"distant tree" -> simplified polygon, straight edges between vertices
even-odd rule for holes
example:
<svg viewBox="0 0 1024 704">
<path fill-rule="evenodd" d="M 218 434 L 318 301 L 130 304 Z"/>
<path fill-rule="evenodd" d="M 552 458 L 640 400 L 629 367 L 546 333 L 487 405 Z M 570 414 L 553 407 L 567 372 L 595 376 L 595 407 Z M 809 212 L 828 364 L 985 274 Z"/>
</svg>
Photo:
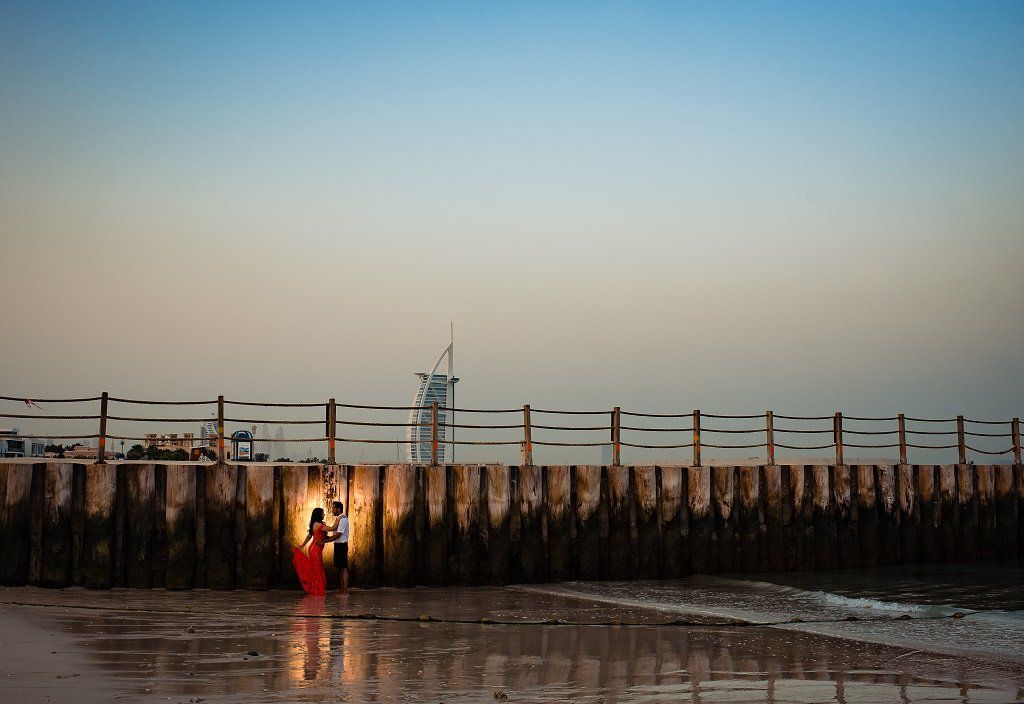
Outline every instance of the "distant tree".
<svg viewBox="0 0 1024 704">
<path fill-rule="evenodd" d="M 278 462 L 284 462 L 291 463 L 292 461 L 290 458 L 286 457 L 280 457 L 273 461 Z"/>
<path fill-rule="evenodd" d="M 56 457 L 60 458 L 64 458 L 65 446 L 58 444 L 53 444 L 49 445 L 46 445 L 44 449 L 44 453 L 54 453 Z"/>
<path fill-rule="evenodd" d="M 173 451 L 168 453 L 171 456 L 161 459 L 167 459 L 177 461 L 184 461 L 189 459 L 189 455 L 188 451 L 179 448 L 179 449 Z"/>
<path fill-rule="evenodd" d="M 254 462 L 269 462 L 269 455 L 266 453 L 256 453 L 254 456 Z"/>
<path fill-rule="evenodd" d="M 301 463 L 320 464 L 324 462 L 315 456 L 301 460 Z"/>
<path fill-rule="evenodd" d="M 142 459 L 145 455 L 146 449 L 140 444 L 135 444 L 130 448 L 126 454 L 126 459 L 131 460 L 137 460 Z"/>
</svg>

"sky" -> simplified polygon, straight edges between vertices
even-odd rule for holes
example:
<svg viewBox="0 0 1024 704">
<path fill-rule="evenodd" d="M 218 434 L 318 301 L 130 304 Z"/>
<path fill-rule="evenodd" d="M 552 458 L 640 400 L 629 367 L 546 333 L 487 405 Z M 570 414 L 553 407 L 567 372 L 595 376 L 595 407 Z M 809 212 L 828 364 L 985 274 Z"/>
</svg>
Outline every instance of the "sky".
<svg viewBox="0 0 1024 704">
<path fill-rule="evenodd" d="M 5 324 L 0 380 L 3 395 L 91 395 L 102 390 L 134 398 L 210 398 L 407 403 L 417 380 L 448 342 L 449 321 L 454 321 L 460 405 L 750 412 L 970 415 L 998 419 L 1024 415 L 1024 284 L 1024 4 L 1019 2 L 739 3 L 25 3 L 9 0 L 0 7 L 0 228 L 5 274 L 0 278 Z"/>
</svg>

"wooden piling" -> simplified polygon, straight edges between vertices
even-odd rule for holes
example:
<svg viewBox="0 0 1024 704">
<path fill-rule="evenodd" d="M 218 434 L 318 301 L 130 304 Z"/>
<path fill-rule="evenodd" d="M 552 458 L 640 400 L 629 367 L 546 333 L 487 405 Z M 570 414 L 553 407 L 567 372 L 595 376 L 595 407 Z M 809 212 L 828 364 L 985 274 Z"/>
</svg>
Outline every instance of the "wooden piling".
<svg viewBox="0 0 1024 704">
<path fill-rule="evenodd" d="M 990 465 L 977 465 L 975 469 L 976 475 L 977 510 L 978 524 L 978 538 L 979 556 L 984 559 L 996 557 L 998 553 L 998 537 L 996 531 L 995 481 L 995 468 Z"/>
<path fill-rule="evenodd" d="M 633 546 L 630 521 L 631 508 L 630 481 L 630 466 L 610 466 L 606 468 L 608 489 L 608 561 L 609 577 L 614 580 L 624 580 L 632 578 L 635 573 L 636 556 Z"/>
<path fill-rule="evenodd" d="M 978 558 L 978 511 L 977 492 L 975 487 L 976 477 L 975 466 L 962 463 L 956 466 L 956 487 L 959 516 L 959 528 L 957 545 L 958 551 L 958 559 L 970 560 Z"/>
<path fill-rule="evenodd" d="M 509 581 L 510 542 L 510 469 L 503 465 L 490 465 L 485 468 L 486 497 L 487 509 L 486 551 L 488 558 L 488 583 L 500 585 L 505 584 Z"/>
<path fill-rule="evenodd" d="M 684 541 L 687 536 L 684 532 L 686 515 L 684 498 L 686 494 L 685 489 L 683 468 L 678 466 L 665 466 L 660 468 L 661 482 L 658 511 L 661 530 L 661 549 L 660 572 L 663 578 L 676 578 L 683 574 L 687 565 L 687 547 Z"/>
<path fill-rule="evenodd" d="M 450 547 L 450 563 L 453 580 L 456 584 L 470 585 L 476 583 L 480 548 L 480 505 L 481 471 L 478 465 L 454 465 L 452 469 L 454 496 L 453 514 L 454 518 L 453 542 Z"/>
<path fill-rule="evenodd" d="M 812 491 L 812 517 L 814 548 L 814 566 L 819 569 L 831 569 L 837 567 L 835 509 L 832 498 L 833 494 L 832 483 L 833 478 L 831 468 L 825 465 L 815 465 L 811 467 Z"/>
<path fill-rule="evenodd" d="M 169 465 L 166 469 L 166 493 L 165 514 L 167 549 L 166 588 L 171 589 L 193 589 L 196 584 L 196 549 L 197 545 L 196 528 L 196 500 L 197 476 L 196 467 L 189 465 Z"/>
<path fill-rule="evenodd" d="M 29 537 L 31 522 L 31 506 L 30 502 L 33 470 L 32 463 L 7 463 L 0 465 L 0 474 L 3 478 L 0 511 L 0 534 L 3 538 L 0 542 L 0 585 L 9 586 L 19 586 L 27 583 L 29 558 Z"/>
<path fill-rule="evenodd" d="M 425 571 L 422 581 L 430 585 L 441 585 L 446 583 L 448 555 L 448 496 L 447 483 L 448 469 L 443 466 L 429 466 L 424 468 L 426 512 L 427 524 L 425 539 L 426 554 Z"/>
<path fill-rule="evenodd" d="M 575 467 L 575 491 L 577 503 L 575 509 L 576 531 L 576 551 L 579 567 L 579 578 L 585 580 L 597 580 L 600 576 L 601 554 L 601 544 L 599 510 L 601 498 L 601 466 L 583 465 Z"/>
<path fill-rule="evenodd" d="M 995 498 L 996 528 L 998 536 L 998 556 L 1004 558 L 1017 557 L 1019 548 L 1017 527 L 1018 523 L 1017 504 L 1014 489 L 1013 465 L 997 465 L 995 469 Z"/>
<path fill-rule="evenodd" d="M 563 581 L 572 578 L 572 545 L 571 526 L 572 518 L 571 493 L 571 471 L 569 466 L 548 466 L 545 473 L 545 494 L 547 529 L 547 543 L 548 577 L 551 581 Z"/>
<path fill-rule="evenodd" d="M 114 512 L 117 489 L 117 467 L 107 464 L 95 464 L 88 468 L 86 475 L 86 492 L 84 510 L 83 545 L 81 560 L 81 577 L 83 586 L 94 589 L 109 589 L 113 584 Z"/>
<path fill-rule="evenodd" d="M 848 465 L 833 467 L 833 488 L 835 529 L 837 548 L 836 563 L 838 567 L 845 568 L 860 565 L 860 543 L 855 520 L 856 503 L 854 499 L 852 470 Z"/>
<path fill-rule="evenodd" d="M 235 538 L 236 516 L 236 498 L 238 471 L 238 465 L 219 464 L 205 468 L 205 541 L 206 587 L 212 589 L 234 589 L 236 582 L 236 568 L 237 546 Z"/>
<path fill-rule="evenodd" d="M 958 555 L 957 542 L 958 544 L 959 509 L 956 476 L 956 465 L 942 465 L 938 467 L 939 488 L 939 509 L 941 532 L 941 559 L 946 562 L 955 561 Z"/>
<path fill-rule="evenodd" d="M 766 557 L 767 569 L 771 571 L 781 571 L 785 569 L 786 565 L 784 539 L 782 482 L 782 468 L 778 465 L 769 465 L 764 468 L 764 502 L 766 537 Z"/>
<path fill-rule="evenodd" d="M 660 544 L 660 532 L 658 510 L 658 468 L 652 465 L 634 466 L 633 475 L 633 488 L 635 499 L 635 519 L 637 539 L 636 579 L 658 579 L 661 549 Z"/>
<path fill-rule="evenodd" d="M 280 521 L 282 528 L 282 537 L 279 544 L 280 553 L 279 558 L 280 570 L 278 579 L 280 586 L 287 588 L 298 588 L 300 584 L 294 568 L 293 557 L 293 549 L 303 543 L 308 533 L 312 509 L 308 501 L 308 473 L 305 466 L 292 464 L 281 466 L 282 500 L 281 506 L 282 514 Z M 354 523 L 353 508 L 349 506 L 350 526 L 350 565 L 353 557 L 353 531 Z M 354 491 L 350 495 L 351 502 Z M 309 549 L 308 544 L 304 551 Z"/>
<path fill-rule="evenodd" d="M 737 555 L 739 547 L 736 539 L 737 521 L 733 511 L 736 505 L 736 468 L 732 466 L 714 466 L 712 470 L 713 483 L 712 492 L 715 521 L 715 529 L 713 541 L 713 548 L 716 554 L 716 571 L 725 573 L 734 572 L 738 569 Z"/>
<path fill-rule="evenodd" d="M 275 560 L 274 521 L 274 466 L 249 464 L 243 468 L 246 483 L 244 571 L 241 576 L 246 588 L 252 590 L 263 590 L 271 588 L 273 583 Z"/>
<path fill-rule="evenodd" d="M 44 510 L 41 528 L 41 558 L 40 581 L 42 586 L 62 588 L 70 585 L 72 544 L 71 533 L 71 503 L 73 466 L 69 463 L 47 463 L 45 471 L 45 487 Z"/>
<path fill-rule="evenodd" d="M 381 546 L 379 527 L 381 523 L 381 467 L 377 465 L 359 465 L 354 467 L 353 478 L 350 484 L 350 495 L 351 509 L 349 513 L 350 522 L 349 563 L 350 578 L 352 586 L 367 588 L 377 587 L 380 583 L 378 556 Z"/>
<path fill-rule="evenodd" d="M 711 472 L 709 467 L 688 467 L 687 472 L 687 497 L 689 520 L 689 550 L 690 562 L 689 569 L 690 573 L 703 574 L 710 570 L 712 557 L 710 550 L 711 535 L 713 530 L 713 520 L 711 501 Z"/>
<path fill-rule="evenodd" d="M 897 564 L 900 559 L 900 544 L 899 507 L 897 499 L 897 488 L 895 467 L 891 465 L 877 465 L 876 470 L 876 479 L 878 503 L 879 541 L 878 545 L 879 553 L 879 564 Z"/>
<path fill-rule="evenodd" d="M 919 557 L 918 561 L 928 563 L 939 561 L 942 556 L 942 544 L 938 529 L 941 507 L 937 479 L 937 468 L 933 465 L 917 465 L 916 469 L 917 489 L 917 502 L 919 545 Z"/>
<path fill-rule="evenodd" d="M 857 518 L 861 552 L 861 563 L 863 567 L 875 567 L 878 563 L 879 542 L 878 527 L 879 523 L 878 512 L 875 467 L 871 465 L 857 465 L 855 470 L 857 498 Z"/>
<path fill-rule="evenodd" d="M 904 563 L 914 563 L 918 562 L 920 523 L 919 509 L 917 498 L 917 483 L 915 479 L 915 468 L 905 463 L 898 465 L 896 479 L 897 505 L 899 514 L 900 548 L 900 561 Z"/>
<path fill-rule="evenodd" d="M 126 491 L 128 499 L 125 527 L 125 554 L 124 559 L 126 587 L 146 589 L 153 587 L 154 523 L 156 487 L 155 476 L 155 466 L 151 464 L 124 465 Z"/>
<path fill-rule="evenodd" d="M 385 471 L 383 502 L 383 540 L 385 583 L 391 586 L 410 586 L 415 583 L 414 564 L 414 548 L 415 544 L 413 518 L 415 490 L 415 468 L 408 465 L 388 465 Z"/>
<path fill-rule="evenodd" d="M 739 531 L 740 566 L 744 572 L 763 571 L 766 567 L 766 559 L 761 541 L 760 492 L 760 471 L 758 466 L 739 466 L 738 471 L 739 504 L 738 508 L 737 523 Z"/>
<path fill-rule="evenodd" d="M 520 466 L 518 470 L 518 510 L 516 551 L 518 556 L 518 577 L 527 582 L 535 582 L 542 581 L 546 574 L 545 546 L 543 536 L 543 497 L 542 468 L 535 466 Z"/>
</svg>

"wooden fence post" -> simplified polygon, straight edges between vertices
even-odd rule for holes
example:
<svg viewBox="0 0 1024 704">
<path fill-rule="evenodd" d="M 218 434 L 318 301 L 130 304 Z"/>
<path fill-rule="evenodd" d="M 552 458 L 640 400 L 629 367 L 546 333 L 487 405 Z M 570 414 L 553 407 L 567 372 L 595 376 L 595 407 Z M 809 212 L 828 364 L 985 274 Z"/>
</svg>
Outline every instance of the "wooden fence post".
<svg viewBox="0 0 1024 704">
<path fill-rule="evenodd" d="M 533 466 L 532 443 L 532 438 L 531 417 L 530 404 L 523 405 L 524 439 L 521 452 L 521 466 Z"/>
<path fill-rule="evenodd" d="M 773 415 L 773 411 L 769 410 L 766 414 L 767 451 L 767 465 L 775 465 L 775 451 Z"/>
<path fill-rule="evenodd" d="M 844 466 L 843 430 L 842 423 L 842 412 L 836 412 L 834 418 L 834 438 L 836 458 L 836 466 Z"/>
<path fill-rule="evenodd" d="M 332 397 L 327 404 L 326 413 L 326 420 L 328 443 L 328 464 L 332 465 L 336 464 L 336 400 Z"/>
<path fill-rule="evenodd" d="M 218 399 L 217 423 L 218 441 L 218 464 L 224 464 L 225 460 L 224 416 L 224 396 L 219 394 Z"/>
<path fill-rule="evenodd" d="M 905 417 L 903 413 L 899 413 L 898 419 L 899 464 L 903 465 L 907 464 L 907 450 L 905 424 Z"/>
<path fill-rule="evenodd" d="M 613 466 L 621 466 L 621 439 L 620 434 L 621 430 L 620 413 L 620 407 L 616 406 L 613 410 L 612 415 L 612 426 L 611 431 L 613 446 Z"/>
<path fill-rule="evenodd" d="M 108 392 L 103 391 L 101 396 L 100 415 L 99 433 L 97 449 L 97 464 L 105 464 L 108 408 Z"/>
<path fill-rule="evenodd" d="M 701 467 L 701 452 L 700 429 L 700 411 L 695 409 L 693 413 L 693 467 Z"/>
<path fill-rule="evenodd" d="M 956 417 L 957 429 L 958 461 L 959 464 L 967 464 L 966 446 L 964 427 L 964 418 L 961 414 Z"/>
<path fill-rule="evenodd" d="M 1020 422 L 1018 418 L 1013 418 L 1011 422 L 1012 441 L 1014 452 L 1014 463 L 1019 466 L 1022 463 L 1021 454 L 1021 443 Z"/>
<path fill-rule="evenodd" d="M 435 400 L 431 407 L 431 466 L 438 466 L 439 450 L 439 438 L 438 415 L 438 404 Z"/>
</svg>

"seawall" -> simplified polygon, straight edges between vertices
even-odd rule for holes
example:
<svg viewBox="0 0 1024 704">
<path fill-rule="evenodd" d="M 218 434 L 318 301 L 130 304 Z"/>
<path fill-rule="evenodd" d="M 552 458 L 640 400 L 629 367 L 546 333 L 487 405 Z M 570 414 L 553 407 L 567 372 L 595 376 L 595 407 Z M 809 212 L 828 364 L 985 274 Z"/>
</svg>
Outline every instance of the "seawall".
<svg viewBox="0 0 1024 704">
<path fill-rule="evenodd" d="M 0 461 L 0 585 L 257 589 L 298 587 L 291 565 L 291 548 L 304 539 L 311 509 L 337 498 L 345 503 L 351 521 L 350 582 L 359 587 L 536 582 L 576 579 L 657 579 L 693 573 L 745 573 L 1024 556 L 1024 467 L 1008 465 L 745 465 L 704 467 L 670 466 L 337 465 L 79 463 L 54 460 L 36 462 Z M 329 579 L 336 580 L 329 546 L 324 552 Z"/>
</svg>

